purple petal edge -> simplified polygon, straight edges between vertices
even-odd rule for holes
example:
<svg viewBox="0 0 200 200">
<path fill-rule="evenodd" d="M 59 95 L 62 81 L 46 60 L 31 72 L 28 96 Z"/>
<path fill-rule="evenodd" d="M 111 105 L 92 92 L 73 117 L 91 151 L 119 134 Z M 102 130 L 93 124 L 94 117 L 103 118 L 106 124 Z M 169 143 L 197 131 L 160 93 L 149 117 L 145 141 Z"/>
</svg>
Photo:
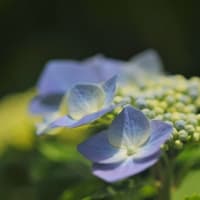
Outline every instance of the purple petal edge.
<svg viewBox="0 0 200 200">
<path fill-rule="evenodd" d="M 112 111 L 113 110 L 117 107 L 123 105 L 121 104 L 116 104 L 114 105 L 110 105 L 109 107 L 105 108 L 100 111 L 90 114 L 85 116 L 79 120 L 74 120 L 67 116 L 62 117 L 53 122 L 50 126 L 50 128 L 62 127 L 66 127 L 73 128 L 81 126 L 87 124 L 96 120 L 101 117 L 107 113 Z"/>
<path fill-rule="evenodd" d="M 105 181 L 110 183 L 122 180 L 129 177 L 137 174 L 141 172 L 155 164 L 158 160 L 160 155 L 160 151 L 159 151 L 147 158 L 138 160 L 137 161 L 135 160 L 131 157 L 129 158 L 125 161 L 120 163 L 114 164 L 102 164 L 94 163 L 93 166 L 93 174 L 98 177 Z"/>
</svg>

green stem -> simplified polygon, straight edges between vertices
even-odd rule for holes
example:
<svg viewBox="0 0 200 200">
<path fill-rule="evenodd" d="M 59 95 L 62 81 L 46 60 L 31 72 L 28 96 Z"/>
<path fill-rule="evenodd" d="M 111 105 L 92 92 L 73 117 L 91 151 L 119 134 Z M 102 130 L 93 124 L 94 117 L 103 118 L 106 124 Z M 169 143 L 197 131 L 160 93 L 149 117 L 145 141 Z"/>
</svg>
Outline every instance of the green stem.
<svg viewBox="0 0 200 200">
<path fill-rule="evenodd" d="M 171 200 L 171 193 L 172 175 L 172 164 L 167 155 L 168 154 L 163 154 L 163 162 L 161 161 L 158 165 L 158 177 L 161 185 L 160 186 L 158 194 L 158 200 Z"/>
</svg>

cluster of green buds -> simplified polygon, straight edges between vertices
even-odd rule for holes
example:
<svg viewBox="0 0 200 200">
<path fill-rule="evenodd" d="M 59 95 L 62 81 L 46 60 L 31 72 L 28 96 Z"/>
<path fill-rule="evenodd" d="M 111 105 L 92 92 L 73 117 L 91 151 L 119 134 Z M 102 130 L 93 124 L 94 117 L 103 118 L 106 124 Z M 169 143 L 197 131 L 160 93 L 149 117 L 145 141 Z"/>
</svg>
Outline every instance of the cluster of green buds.
<svg viewBox="0 0 200 200">
<path fill-rule="evenodd" d="M 183 145 L 189 142 L 200 142 L 200 113 L 199 115 L 200 107 L 200 78 L 195 77 L 188 79 L 180 75 L 174 76 L 160 76 L 153 80 L 145 80 L 141 85 L 133 84 L 133 87 L 125 88 L 123 91 L 123 87 L 120 92 L 123 96 L 123 92 L 130 95 L 132 105 L 143 111 L 143 113 L 151 119 L 162 120 L 172 125 L 174 130 L 171 139 L 168 143 L 164 145 L 164 149 L 172 148 L 181 149 L 183 148 Z"/>
</svg>

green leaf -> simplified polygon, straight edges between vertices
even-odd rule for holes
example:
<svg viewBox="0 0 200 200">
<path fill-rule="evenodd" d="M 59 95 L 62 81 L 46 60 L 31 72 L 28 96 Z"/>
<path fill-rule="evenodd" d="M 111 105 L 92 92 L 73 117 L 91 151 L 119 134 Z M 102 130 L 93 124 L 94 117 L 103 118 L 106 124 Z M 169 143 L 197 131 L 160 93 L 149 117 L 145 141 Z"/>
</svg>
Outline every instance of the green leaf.
<svg viewBox="0 0 200 200">
<path fill-rule="evenodd" d="M 194 196 L 186 197 L 185 200 L 200 200 L 200 195 L 192 195 Z"/>
<path fill-rule="evenodd" d="M 65 144 L 54 142 L 44 142 L 40 144 L 39 150 L 42 154 L 44 156 L 49 159 L 49 160 L 58 162 L 61 161 L 61 162 L 68 161 L 82 161 L 83 159 L 81 155 L 77 152 L 76 147 L 75 145 Z"/>
<path fill-rule="evenodd" d="M 200 170 L 195 170 L 188 173 L 188 174 L 184 179 L 180 186 L 172 193 L 172 200 L 187 199 L 187 197 L 192 195 L 197 194 L 200 192 L 199 187 L 200 174 Z M 195 199 L 196 197 L 197 196 L 193 196 L 191 197 L 195 197 L 194 200 L 198 200 L 199 199 Z M 192 198 L 191 200 L 193 200 Z"/>
</svg>

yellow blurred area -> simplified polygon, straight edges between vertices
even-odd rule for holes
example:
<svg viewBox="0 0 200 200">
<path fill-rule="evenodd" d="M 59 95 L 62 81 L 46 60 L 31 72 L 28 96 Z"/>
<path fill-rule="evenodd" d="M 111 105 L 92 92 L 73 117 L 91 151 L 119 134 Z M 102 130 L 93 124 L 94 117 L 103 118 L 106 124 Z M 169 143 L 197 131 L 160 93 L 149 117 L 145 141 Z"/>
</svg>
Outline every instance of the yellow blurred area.
<svg viewBox="0 0 200 200">
<path fill-rule="evenodd" d="M 29 115 L 27 107 L 28 103 L 32 97 L 33 95 L 33 91 L 27 91 L 29 92 L 14 94 L 5 97 L 0 100 L 0 152 L 4 151 L 7 146 L 9 146 L 17 148 L 24 150 L 29 149 L 32 147 L 34 140 L 34 124 L 33 120 L 29 117 Z"/>
<path fill-rule="evenodd" d="M 35 92 L 32 90 L 30 90 L 22 93 L 12 94 L 2 98 L 0 101 L 0 153 L 2 153 L 9 147 L 13 147 L 20 150 L 28 150 L 32 148 L 34 144 L 36 137 L 36 124 L 41 121 L 41 117 L 35 117 L 31 115 L 28 110 L 28 105 L 33 97 Z M 50 131 L 47 137 L 52 137 L 52 135 L 56 138 L 64 143 L 76 144 L 82 141 L 87 135 L 91 133 L 93 129 L 89 126 L 85 126 L 78 128 L 71 129 L 69 128 L 60 128 Z M 42 136 L 38 136 L 38 138 L 43 138 Z"/>
</svg>

